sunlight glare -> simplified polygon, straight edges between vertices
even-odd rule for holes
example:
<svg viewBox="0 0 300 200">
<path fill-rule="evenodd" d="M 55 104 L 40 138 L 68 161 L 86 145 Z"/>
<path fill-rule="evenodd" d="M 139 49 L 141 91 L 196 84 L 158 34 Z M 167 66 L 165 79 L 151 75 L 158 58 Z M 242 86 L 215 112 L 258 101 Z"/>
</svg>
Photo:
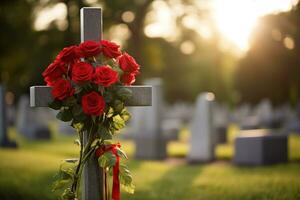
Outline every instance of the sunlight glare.
<svg viewBox="0 0 300 200">
<path fill-rule="evenodd" d="M 48 28 L 49 24 L 55 21 L 56 24 L 59 30 L 63 31 L 64 30 L 67 28 L 68 23 L 66 19 L 67 13 L 67 8 L 65 4 L 63 3 L 57 3 L 56 5 L 52 7 L 48 7 L 42 10 L 38 11 L 37 16 L 35 20 L 34 25 L 35 30 L 39 31 L 44 30 Z"/>
<path fill-rule="evenodd" d="M 155 38 L 156 37 L 162 37 L 168 40 L 169 41 L 174 41 L 176 38 L 178 33 L 174 20 L 174 13 L 172 13 L 170 9 L 166 3 L 161 0 L 157 0 L 152 3 L 153 10 L 147 13 L 146 18 L 146 24 L 147 24 L 144 30 L 145 33 L 147 37 Z"/>
<path fill-rule="evenodd" d="M 250 35 L 258 19 L 265 14 L 289 10 L 295 2 L 294 0 L 272 0 L 272 3 L 268 0 L 230 0 L 215 0 L 213 4 L 213 13 L 214 19 L 222 35 L 231 42 L 237 46 L 240 50 L 244 51 L 248 49 L 248 45 Z"/>
</svg>

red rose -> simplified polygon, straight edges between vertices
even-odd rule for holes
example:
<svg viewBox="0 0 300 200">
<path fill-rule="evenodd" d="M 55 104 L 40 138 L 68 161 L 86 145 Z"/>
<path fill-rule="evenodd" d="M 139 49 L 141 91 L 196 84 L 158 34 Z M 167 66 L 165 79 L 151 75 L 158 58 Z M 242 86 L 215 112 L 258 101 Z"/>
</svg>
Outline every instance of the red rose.
<svg viewBox="0 0 300 200">
<path fill-rule="evenodd" d="M 90 41 L 86 41 L 80 44 L 79 47 L 80 52 L 83 57 L 92 57 L 97 55 L 100 54 L 101 51 L 99 42 L 97 42 L 89 40 Z"/>
<path fill-rule="evenodd" d="M 64 48 L 57 56 L 56 59 L 66 63 L 70 63 L 75 61 L 76 60 L 80 58 L 79 51 L 78 47 L 74 45 L 72 46 Z"/>
<path fill-rule="evenodd" d="M 57 80 L 62 78 L 64 74 L 68 73 L 67 72 L 67 70 L 66 66 L 58 61 L 54 61 L 56 62 L 50 64 L 42 74 L 44 78 L 44 79 L 48 86 L 53 86 L 54 82 Z"/>
<path fill-rule="evenodd" d="M 139 64 L 137 64 L 134 58 L 128 54 L 126 53 L 125 53 L 118 58 L 119 65 L 122 70 L 127 73 L 131 73 L 138 74 L 139 72 L 140 67 Z"/>
<path fill-rule="evenodd" d="M 108 66 L 100 66 L 98 67 L 97 67 L 93 76 L 93 81 L 95 84 L 99 84 L 105 87 L 107 87 L 117 82 L 118 80 L 118 72 L 115 71 Z"/>
<path fill-rule="evenodd" d="M 121 51 L 120 53 L 119 48 L 120 46 L 115 43 L 107 41 L 108 40 L 101 40 L 100 43 L 101 50 L 104 56 L 105 56 L 109 58 L 116 58 L 121 55 Z"/>
<path fill-rule="evenodd" d="M 58 79 L 54 84 L 51 91 L 52 95 L 55 99 L 63 100 L 68 97 L 73 96 L 73 95 L 75 91 L 70 82 L 71 81 L 69 81 L 65 79 Z"/>
<path fill-rule="evenodd" d="M 91 80 L 93 75 L 93 66 L 88 63 L 84 62 L 76 62 L 72 67 L 72 80 L 76 83 L 80 84 Z"/>
<path fill-rule="evenodd" d="M 89 93 L 84 95 L 82 98 L 82 107 L 85 114 L 90 115 L 97 116 L 101 115 L 104 111 L 105 107 L 105 102 L 103 97 L 96 92 L 94 91 L 93 91 Z"/>
<path fill-rule="evenodd" d="M 135 81 L 135 75 L 136 74 L 132 73 L 127 74 L 129 73 L 124 73 L 121 77 L 121 82 L 125 85 L 130 85 L 134 83 Z"/>
</svg>

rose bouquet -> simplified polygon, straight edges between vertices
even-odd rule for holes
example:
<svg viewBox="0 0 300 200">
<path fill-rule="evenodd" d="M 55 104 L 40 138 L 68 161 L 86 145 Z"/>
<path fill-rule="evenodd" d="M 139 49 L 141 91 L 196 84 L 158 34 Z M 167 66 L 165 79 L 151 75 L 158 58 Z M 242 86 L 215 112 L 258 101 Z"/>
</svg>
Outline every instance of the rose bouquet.
<svg viewBox="0 0 300 200">
<path fill-rule="evenodd" d="M 125 103 L 132 95 L 130 90 L 120 86 L 124 85 L 128 86 L 135 82 L 135 78 L 139 73 L 140 66 L 136 63 L 135 59 L 128 54 L 120 52 L 119 45 L 109 41 L 103 40 L 98 42 L 94 41 L 87 41 L 80 44 L 64 48 L 57 56 L 52 64 L 50 64 L 43 73 L 44 81 L 52 88 L 51 93 L 54 101 L 50 103 L 49 107 L 59 111 L 56 117 L 65 122 L 70 122 L 70 125 L 78 132 L 78 138 L 75 142 L 80 148 L 79 159 L 67 159 L 61 164 L 60 169 L 57 175 L 57 180 L 54 184 L 54 190 L 63 189 L 62 199 L 77 199 L 78 197 L 81 176 L 84 166 L 89 159 L 96 156 L 98 159 L 99 167 L 103 168 L 104 177 L 111 175 L 113 176 L 112 191 L 112 199 L 117 200 L 120 198 L 120 184 L 127 192 L 133 192 L 134 188 L 130 172 L 125 164 L 121 162 L 120 158 L 127 158 L 126 154 L 121 149 L 119 144 L 114 144 L 112 138 L 120 130 L 125 127 L 125 123 L 130 119 L 130 114 L 124 105 Z M 109 181 L 105 178 L 104 185 L 104 199 L 109 199 Z"/>
</svg>

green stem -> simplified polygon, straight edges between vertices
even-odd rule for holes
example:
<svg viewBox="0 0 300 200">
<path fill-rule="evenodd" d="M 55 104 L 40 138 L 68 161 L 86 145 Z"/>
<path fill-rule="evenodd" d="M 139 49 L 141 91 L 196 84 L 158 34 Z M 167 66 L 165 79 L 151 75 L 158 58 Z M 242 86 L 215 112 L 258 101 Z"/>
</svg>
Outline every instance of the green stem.
<svg viewBox="0 0 300 200">
<path fill-rule="evenodd" d="M 72 192 L 76 192 L 77 190 L 77 188 L 79 184 L 78 185 L 78 180 L 80 175 L 79 173 L 81 166 L 82 162 L 80 161 L 82 161 L 83 151 L 83 136 L 82 132 L 79 132 L 80 144 L 80 153 L 78 165 L 77 165 L 74 177 L 74 180 L 71 188 L 72 190 Z"/>
</svg>

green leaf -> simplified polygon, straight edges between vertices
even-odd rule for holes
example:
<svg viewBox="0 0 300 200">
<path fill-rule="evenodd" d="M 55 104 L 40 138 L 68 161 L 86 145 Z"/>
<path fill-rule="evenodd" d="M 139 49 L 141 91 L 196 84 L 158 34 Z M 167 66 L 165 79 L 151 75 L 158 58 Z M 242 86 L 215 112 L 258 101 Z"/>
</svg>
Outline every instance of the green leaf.
<svg viewBox="0 0 300 200">
<path fill-rule="evenodd" d="M 81 144 L 80 140 L 79 139 L 75 139 L 77 140 L 74 140 L 74 144 L 78 146 L 82 145 Z"/>
<path fill-rule="evenodd" d="M 104 95 L 105 102 L 108 103 L 112 102 L 114 98 L 113 99 L 113 95 L 112 92 L 108 91 L 105 91 L 103 97 Z"/>
<path fill-rule="evenodd" d="M 119 115 L 117 115 L 112 118 L 113 120 L 113 127 L 117 130 L 119 130 L 125 127 L 125 122 L 121 116 Z"/>
<path fill-rule="evenodd" d="M 77 122 L 81 122 L 85 120 L 87 117 L 83 111 L 81 106 L 77 104 L 72 107 L 72 111 L 74 118 Z"/>
<path fill-rule="evenodd" d="M 61 108 L 62 104 L 62 102 L 58 100 L 55 100 L 51 102 L 51 104 L 50 102 L 48 106 L 53 109 L 55 110 L 59 110 Z"/>
<path fill-rule="evenodd" d="M 116 157 L 111 151 L 107 151 L 109 152 L 105 152 L 102 156 L 101 155 L 98 159 L 99 166 L 103 168 L 109 167 L 113 167 L 115 165 L 117 157 L 116 159 Z"/>
<path fill-rule="evenodd" d="M 79 114 L 83 113 L 82 107 L 79 105 L 77 104 L 72 107 L 72 113 L 75 115 L 73 116 L 81 115 Z"/>
<path fill-rule="evenodd" d="M 61 198 L 64 200 L 72 200 L 76 199 L 76 194 L 73 192 L 72 191 L 70 188 L 67 188 L 67 190 L 66 188 L 64 192 L 61 196 Z"/>
<path fill-rule="evenodd" d="M 109 130 L 105 127 L 103 126 L 99 126 L 98 131 L 100 133 L 101 139 L 106 140 L 110 140 L 112 139 L 112 135 Z"/>
<path fill-rule="evenodd" d="M 126 88 L 118 88 L 117 92 L 116 93 L 118 98 L 119 98 L 123 101 L 125 101 L 131 98 L 132 96 L 132 91 L 130 89 Z"/>
<path fill-rule="evenodd" d="M 107 118 L 111 118 L 112 117 L 114 113 L 114 109 L 111 107 L 110 106 L 106 115 Z"/>
<path fill-rule="evenodd" d="M 117 147 L 117 152 L 119 156 L 123 158 L 128 159 L 128 158 L 126 154 L 122 149 L 118 148 Z"/>
<path fill-rule="evenodd" d="M 123 102 L 119 100 L 115 100 L 113 106 L 115 112 L 120 113 L 122 112 L 120 111 L 122 111 L 124 107 L 124 103 Z"/>
<path fill-rule="evenodd" d="M 77 105 L 77 102 L 76 98 L 72 96 L 73 97 L 70 97 L 64 101 L 64 105 L 71 107 L 71 106 L 76 105 Z"/>
<path fill-rule="evenodd" d="M 126 122 L 131 118 L 131 114 L 128 112 L 126 108 L 124 108 L 121 112 L 120 116 L 121 116 L 124 121 Z"/>
<path fill-rule="evenodd" d="M 82 123 L 75 123 L 73 120 L 72 127 L 75 128 L 78 133 L 83 129 L 84 124 Z"/>
<path fill-rule="evenodd" d="M 52 191 L 54 191 L 62 189 L 69 185 L 71 183 L 71 179 L 67 179 L 62 180 L 58 180 L 54 182 L 52 189 Z"/>
<path fill-rule="evenodd" d="M 72 112 L 68 109 L 64 109 L 60 111 L 56 116 L 56 118 L 62 121 L 67 122 L 72 120 Z"/>
<path fill-rule="evenodd" d="M 120 164 L 120 173 L 119 178 L 120 176 L 120 182 L 122 186 L 122 187 L 126 192 L 130 193 L 134 193 L 135 187 L 132 181 L 132 177 L 131 173 L 126 165 L 122 164 Z"/>
<path fill-rule="evenodd" d="M 84 88 L 78 85 L 76 85 L 75 88 L 75 94 L 79 94 L 83 89 Z"/>
</svg>

